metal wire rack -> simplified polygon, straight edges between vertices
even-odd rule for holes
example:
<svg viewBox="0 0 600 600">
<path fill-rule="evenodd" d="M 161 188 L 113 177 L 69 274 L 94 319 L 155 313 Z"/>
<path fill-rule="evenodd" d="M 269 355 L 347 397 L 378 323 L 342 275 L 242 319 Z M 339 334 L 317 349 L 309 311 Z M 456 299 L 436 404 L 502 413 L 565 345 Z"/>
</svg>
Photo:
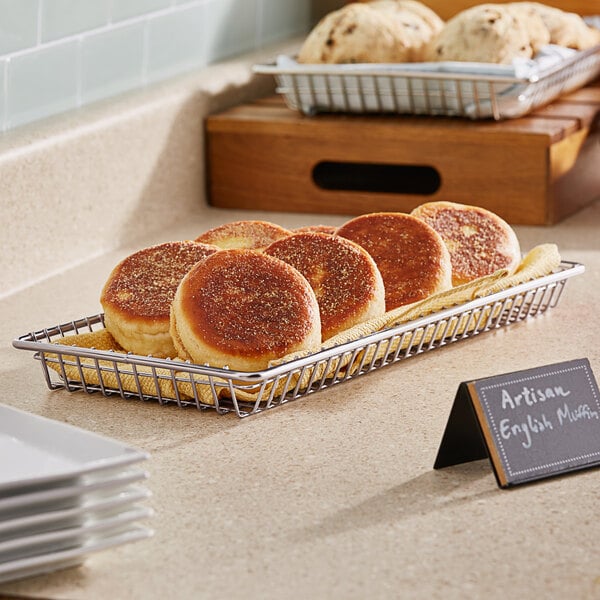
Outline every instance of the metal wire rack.
<svg viewBox="0 0 600 600">
<path fill-rule="evenodd" d="M 274 75 L 277 83 L 277 92 L 283 95 L 288 106 L 309 115 L 321 112 L 370 113 L 388 113 L 467 117 L 471 119 L 492 118 L 496 120 L 520 117 L 568 92 L 583 86 L 600 75 L 600 44 L 568 58 L 538 74 L 527 77 L 490 75 L 474 72 L 443 72 L 377 65 L 295 65 L 287 67 L 276 64 L 254 65 L 255 72 Z"/>
<path fill-rule="evenodd" d="M 71 391 L 98 392 L 106 396 L 117 395 L 125 399 L 136 399 L 199 409 L 213 409 L 222 414 L 233 412 L 239 417 L 246 417 L 314 393 L 414 356 L 499 328 L 539 315 L 556 306 L 568 278 L 584 272 L 584 266 L 578 263 L 563 261 L 556 272 L 493 294 L 430 315 L 317 353 L 257 372 L 241 372 L 178 361 L 55 343 L 77 334 L 97 332 L 104 329 L 103 315 L 99 314 L 47 328 L 21 336 L 13 341 L 14 348 L 32 351 L 40 362 L 46 383 L 51 390 L 64 389 Z"/>
</svg>

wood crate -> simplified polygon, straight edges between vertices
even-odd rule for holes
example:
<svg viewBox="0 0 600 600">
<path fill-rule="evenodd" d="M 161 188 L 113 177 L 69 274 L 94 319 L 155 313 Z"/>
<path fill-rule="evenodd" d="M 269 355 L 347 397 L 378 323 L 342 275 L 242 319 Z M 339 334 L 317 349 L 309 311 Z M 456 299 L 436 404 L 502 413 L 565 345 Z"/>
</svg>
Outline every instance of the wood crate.
<svg viewBox="0 0 600 600">
<path fill-rule="evenodd" d="M 547 225 L 556 223 L 600 197 L 600 85 L 598 81 L 522 118 L 503 121 L 472 121 L 456 118 L 379 115 L 352 115 L 326 114 L 307 116 L 288 108 L 279 96 L 242 105 L 208 118 L 206 122 L 208 193 L 210 205 L 229 208 L 352 215 L 378 211 L 409 211 L 425 201 L 442 200 L 478 205 L 493 211 L 512 224 Z"/>
<path fill-rule="evenodd" d="M 424 3 L 437 13 L 440 17 L 446 20 L 465 9 L 483 3 L 481 0 L 424 0 Z M 597 0 L 551 0 L 548 2 L 543 2 L 544 4 L 558 8 L 565 11 L 572 12 L 582 15 L 595 15 L 600 14 L 600 2 Z M 507 3 L 515 0 L 495 0 L 496 3 Z M 370 0 L 358 0 L 367 2 Z"/>
</svg>

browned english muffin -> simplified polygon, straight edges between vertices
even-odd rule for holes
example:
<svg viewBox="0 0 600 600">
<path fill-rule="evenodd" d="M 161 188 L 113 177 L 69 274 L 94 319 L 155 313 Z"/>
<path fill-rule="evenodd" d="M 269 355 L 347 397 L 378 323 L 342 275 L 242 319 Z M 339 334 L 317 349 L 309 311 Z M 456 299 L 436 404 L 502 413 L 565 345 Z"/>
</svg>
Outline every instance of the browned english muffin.
<svg viewBox="0 0 600 600">
<path fill-rule="evenodd" d="M 385 311 L 385 292 L 382 277 L 373 259 L 361 246 L 342 237 L 321 233 L 308 232 L 295 234 L 274 243 L 267 248 L 265 252 L 282 260 L 294 267 L 307 279 L 314 291 L 319 305 L 323 341 L 342 331 L 371 318 L 382 315 Z"/>
<path fill-rule="evenodd" d="M 521 261 L 520 245 L 515 232 L 505 221 L 491 211 L 479 207 L 450 202 L 438 201 L 423 204 L 412 211 L 412 215 L 422 220 L 438 232 L 448 248 L 452 265 L 452 275 L 453 285 L 458 285 L 495 272 L 500 269 L 507 269 L 512 273 Z"/>
<path fill-rule="evenodd" d="M 432 228 L 420 219 L 404 213 L 383 212 L 363 215 L 355 218 L 342 225 L 336 234 L 356 242 L 366 250 L 374 259 L 382 276 L 385 288 L 386 310 L 390 310 L 425 298 L 435 293 L 451 288 L 451 267 L 449 253 L 440 235 Z"/>
<path fill-rule="evenodd" d="M 308 225 L 292 229 L 292 233 L 305 233 L 309 232 L 318 233 L 323 233 L 333 235 L 337 228 L 336 226 L 322 225 Z"/>
<path fill-rule="evenodd" d="M 238 248 L 261 249 L 266 247 L 273 242 L 286 236 L 290 235 L 290 231 L 278 225 L 266 221 L 254 220 L 243 220 L 241 221 L 229 222 L 211 229 L 198 236 L 195 241 L 214 245 L 224 249 Z"/>
<path fill-rule="evenodd" d="M 106 328 L 120 345 L 126 350 L 143 355 L 151 354 L 158 357 L 175 357 L 176 353 L 169 333 L 170 321 L 170 306 L 180 281 L 197 262 L 218 251 L 217 247 L 191 241 L 175 241 L 161 244 L 140 250 L 121 261 L 112 271 L 102 290 L 100 301 L 104 310 L 104 319 Z"/>
<path fill-rule="evenodd" d="M 271 361 L 297 351 L 316 351 L 320 348 L 321 332 L 318 304 L 314 293 L 306 279 L 295 269 L 283 261 L 259 251 L 244 249 L 229 249 L 216 253 L 199 263 L 184 277 L 176 292 L 171 311 L 171 334 L 180 357 L 198 363 L 244 371 L 253 371 L 266 368 Z"/>
</svg>

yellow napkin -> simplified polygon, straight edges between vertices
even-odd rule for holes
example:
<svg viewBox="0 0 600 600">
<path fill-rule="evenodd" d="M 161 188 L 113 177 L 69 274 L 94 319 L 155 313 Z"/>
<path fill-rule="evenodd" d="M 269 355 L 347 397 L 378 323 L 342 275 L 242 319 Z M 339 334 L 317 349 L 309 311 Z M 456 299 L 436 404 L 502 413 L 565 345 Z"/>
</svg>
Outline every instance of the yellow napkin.
<svg viewBox="0 0 600 600">
<path fill-rule="evenodd" d="M 354 374 L 365 365 L 398 352 L 410 346 L 432 344 L 448 336 L 465 335 L 479 324 L 495 317 L 502 307 L 498 305 L 485 311 L 481 308 L 464 316 L 454 316 L 442 326 L 424 328 L 407 337 L 395 336 L 385 343 L 369 345 L 361 352 L 338 355 L 329 361 L 323 361 L 303 371 L 284 376 L 275 382 L 245 385 L 225 378 L 201 376 L 178 370 L 177 366 L 184 363 L 178 358 L 171 361 L 170 368 L 156 368 L 124 363 L 124 351 L 106 330 L 69 336 L 59 339 L 56 344 L 114 352 L 114 359 L 104 360 L 62 354 L 62 366 L 56 354 L 46 354 L 48 365 L 70 381 L 79 382 L 83 380 L 89 385 L 102 385 L 107 388 L 129 392 L 139 395 L 157 396 L 159 391 L 163 399 L 191 401 L 214 406 L 214 399 L 230 399 L 234 394 L 237 401 L 256 402 L 259 397 L 276 399 L 297 386 L 299 391 L 304 391 L 312 381 Z M 325 341 L 320 348 L 325 350 L 432 314 L 515 286 L 551 273 L 559 266 L 561 260 L 556 244 L 543 244 L 532 249 L 524 258 L 513 274 L 503 270 L 429 297 L 421 301 L 392 310 L 381 316 L 355 326 Z M 270 363 L 269 367 L 277 366 L 311 354 L 301 352 L 290 354 Z"/>
</svg>

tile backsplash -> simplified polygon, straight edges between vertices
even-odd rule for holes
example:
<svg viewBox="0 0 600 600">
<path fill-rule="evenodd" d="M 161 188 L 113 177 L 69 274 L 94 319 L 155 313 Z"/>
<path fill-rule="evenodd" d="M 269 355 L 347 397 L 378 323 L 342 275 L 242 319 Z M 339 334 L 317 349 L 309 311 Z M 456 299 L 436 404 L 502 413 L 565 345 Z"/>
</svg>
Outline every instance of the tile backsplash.
<svg viewBox="0 0 600 600">
<path fill-rule="evenodd" d="M 253 50 L 286 38 L 304 33 L 310 28 L 315 0 L 0 0 L 0 127 L 2 131 L 158 81 L 194 68 L 199 68 L 245 51 Z"/>
</svg>

